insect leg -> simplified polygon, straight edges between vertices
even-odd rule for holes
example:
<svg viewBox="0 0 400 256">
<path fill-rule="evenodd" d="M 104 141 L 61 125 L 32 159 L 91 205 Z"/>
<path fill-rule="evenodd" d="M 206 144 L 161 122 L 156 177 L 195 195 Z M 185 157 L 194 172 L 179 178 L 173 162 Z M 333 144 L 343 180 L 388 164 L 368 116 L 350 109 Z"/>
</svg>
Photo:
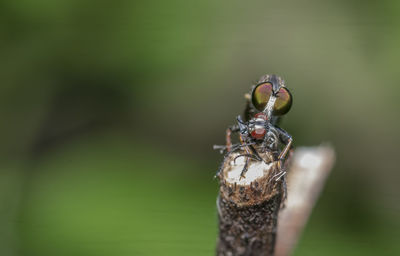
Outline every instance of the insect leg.
<svg viewBox="0 0 400 256">
<path fill-rule="evenodd" d="M 260 156 L 255 148 L 251 145 L 249 145 L 249 147 L 253 154 L 255 159 L 259 161 L 263 161 L 264 159 Z"/>
<path fill-rule="evenodd" d="M 246 157 L 246 159 L 244 167 L 240 175 L 240 179 L 245 178 L 245 173 L 247 172 L 248 168 L 249 161 L 249 157 Z"/>
<path fill-rule="evenodd" d="M 280 153 L 279 158 L 281 160 L 283 160 L 286 156 L 292 144 L 292 140 L 293 141 L 291 137 L 290 138 L 283 151 Z"/>
<path fill-rule="evenodd" d="M 257 158 L 258 157 L 252 154 L 241 154 L 237 156 L 234 158 L 234 163 L 235 163 L 237 158 L 242 157 L 246 157 L 254 159 L 259 161 L 263 161 L 261 160 L 260 160 Z"/>
<path fill-rule="evenodd" d="M 289 134 L 284 130 L 278 127 L 277 126 L 277 130 L 279 131 L 280 138 L 282 142 L 286 144 L 286 145 L 282 151 L 279 155 L 278 159 L 282 161 L 284 160 L 291 147 L 293 140 L 291 135 Z"/>
<path fill-rule="evenodd" d="M 240 179 L 243 178 L 245 178 L 244 174 L 246 173 L 248 169 L 248 165 L 250 158 L 247 156 L 244 157 L 246 158 L 244 167 L 240 175 Z M 252 155 L 251 154 L 249 147 L 250 146 L 244 146 L 244 148 L 248 155 Z M 244 140 L 242 135 L 240 134 L 239 138 L 242 145 L 245 144 Z"/>
</svg>

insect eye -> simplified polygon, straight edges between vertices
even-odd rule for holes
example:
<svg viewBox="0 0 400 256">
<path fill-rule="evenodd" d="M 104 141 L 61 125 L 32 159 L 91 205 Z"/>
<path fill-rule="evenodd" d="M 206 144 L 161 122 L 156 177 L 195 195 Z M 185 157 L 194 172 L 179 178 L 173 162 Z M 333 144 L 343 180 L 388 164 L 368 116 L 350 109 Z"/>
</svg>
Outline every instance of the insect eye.
<svg viewBox="0 0 400 256">
<path fill-rule="evenodd" d="M 272 93 L 272 84 L 268 82 L 267 83 L 263 83 L 256 86 L 256 88 L 254 88 L 252 95 L 252 101 L 253 105 L 257 110 L 262 111 L 263 111 L 267 104 Z"/>
<path fill-rule="evenodd" d="M 292 104 L 292 96 L 288 89 L 284 87 L 281 87 L 279 90 L 278 94 L 277 92 L 277 98 L 274 105 L 273 114 L 276 115 L 283 115 L 287 113 L 290 109 Z"/>
</svg>

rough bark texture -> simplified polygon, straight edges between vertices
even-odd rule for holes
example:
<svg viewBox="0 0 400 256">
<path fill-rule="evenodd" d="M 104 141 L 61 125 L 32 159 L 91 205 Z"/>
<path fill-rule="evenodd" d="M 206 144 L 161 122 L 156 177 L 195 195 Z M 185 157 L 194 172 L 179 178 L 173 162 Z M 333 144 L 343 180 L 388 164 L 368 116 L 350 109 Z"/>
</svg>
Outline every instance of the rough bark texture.
<svg viewBox="0 0 400 256">
<path fill-rule="evenodd" d="M 284 179 L 276 180 L 276 176 L 280 171 L 275 162 L 269 165 L 261 165 L 256 162 L 250 162 L 249 170 L 246 174 L 246 178 L 242 179 L 236 177 L 232 178 L 233 174 L 241 170 L 244 166 L 234 163 L 235 154 L 226 158 L 221 172 L 219 176 L 220 180 L 220 193 L 217 202 L 219 217 L 219 234 L 217 248 L 217 256 L 228 255 L 234 256 L 239 255 L 255 255 L 260 256 L 269 255 L 273 255 L 276 235 L 278 215 L 283 195 L 283 186 Z"/>
<path fill-rule="evenodd" d="M 268 255 L 285 256 L 290 255 L 305 225 L 315 203 L 331 170 L 335 160 L 335 154 L 333 148 L 326 145 L 316 147 L 297 148 L 290 161 L 290 168 L 288 172 L 288 201 L 283 200 L 285 193 L 285 176 L 280 176 L 280 170 L 275 161 L 268 165 L 255 161 L 250 162 L 249 169 L 244 180 L 237 176 L 243 168 L 244 162 L 240 163 L 233 161 L 238 154 L 232 154 L 225 158 L 219 177 L 220 183 L 220 191 L 217 203 L 219 218 L 219 232 L 217 248 L 217 255 L 229 255 L 233 256 L 240 255 Z M 285 204 L 285 208 L 280 212 L 281 204 Z M 269 156 L 263 156 L 265 160 Z"/>
<path fill-rule="evenodd" d="M 220 231 L 217 251 L 217 255 L 227 255 L 273 255 L 276 236 L 278 213 L 281 201 L 281 196 L 278 194 L 258 205 L 251 206 L 239 207 L 234 203 L 230 202 L 223 198 L 219 198 L 218 202 L 220 210 L 219 229 Z"/>
</svg>

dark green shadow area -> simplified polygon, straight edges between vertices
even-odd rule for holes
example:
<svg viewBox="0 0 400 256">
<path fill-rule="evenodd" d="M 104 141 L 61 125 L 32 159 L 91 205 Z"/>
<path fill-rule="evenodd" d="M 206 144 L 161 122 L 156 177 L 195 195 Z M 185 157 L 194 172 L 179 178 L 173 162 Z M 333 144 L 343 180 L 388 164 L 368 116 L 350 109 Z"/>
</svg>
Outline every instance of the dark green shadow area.
<svg viewBox="0 0 400 256">
<path fill-rule="evenodd" d="M 20 228 L 25 255 L 209 255 L 213 254 L 216 238 L 216 212 L 215 208 L 216 184 L 209 172 L 202 172 L 199 165 L 160 151 L 151 151 L 148 145 L 139 146 L 121 142 L 122 138 L 111 136 L 100 136 L 73 143 L 39 161 L 32 171 L 27 187 L 22 213 L 22 221 Z"/>
</svg>

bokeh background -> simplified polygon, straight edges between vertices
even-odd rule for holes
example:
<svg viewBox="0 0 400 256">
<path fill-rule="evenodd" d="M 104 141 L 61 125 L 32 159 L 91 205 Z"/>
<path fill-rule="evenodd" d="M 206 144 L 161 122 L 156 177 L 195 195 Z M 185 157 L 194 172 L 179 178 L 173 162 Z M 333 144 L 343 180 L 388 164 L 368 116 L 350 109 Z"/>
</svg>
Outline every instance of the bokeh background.
<svg viewBox="0 0 400 256">
<path fill-rule="evenodd" d="M 337 162 L 299 243 L 294 255 L 400 255 L 399 156 L 399 118 L 400 2 L 394 0 L 372 1 L 318 1 L 314 0 L 266 1 L 193 1 L 173 0 L 167 1 L 22 0 L 0 2 L 0 248 L 0 255 L 44 256 L 49 255 L 99 256 L 116 255 L 213 255 L 217 236 L 215 202 L 218 183 L 212 179 L 222 158 L 211 146 L 224 143 L 224 130 L 244 108 L 243 94 L 265 73 L 276 73 L 284 78 L 294 97 L 294 105 L 281 126 L 294 136 L 295 146 L 310 146 L 329 141 L 337 151 Z"/>
</svg>

